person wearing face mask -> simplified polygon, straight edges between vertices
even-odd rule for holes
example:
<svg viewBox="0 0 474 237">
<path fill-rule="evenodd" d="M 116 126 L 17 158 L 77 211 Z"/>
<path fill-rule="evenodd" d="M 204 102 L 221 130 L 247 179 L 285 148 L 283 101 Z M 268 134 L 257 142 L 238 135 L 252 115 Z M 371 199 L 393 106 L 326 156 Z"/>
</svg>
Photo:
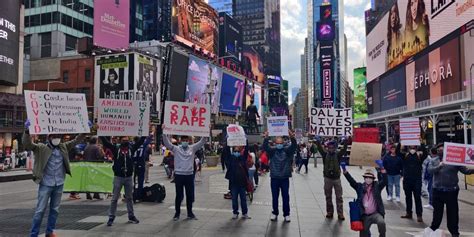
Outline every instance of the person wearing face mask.
<svg viewBox="0 0 474 237">
<path fill-rule="evenodd" d="M 346 163 L 341 161 L 341 166 L 343 173 L 350 185 L 357 193 L 357 200 L 360 204 L 364 229 L 360 233 L 360 237 L 366 237 L 370 236 L 370 228 L 372 224 L 376 224 L 378 227 L 380 237 L 386 237 L 386 226 L 384 218 L 385 212 L 383 201 L 381 195 L 382 190 L 384 189 L 387 183 L 387 176 L 383 165 L 383 161 L 377 159 L 376 163 L 380 169 L 380 178 L 379 182 L 375 181 L 376 178 L 372 169 L 367 169 L 363 176 L 364 178 L 364 183 L 357 183 L 346 169 Z"/>
<path fill-rule="evenodd" d="M 339 168 L 341 160 L 345 154 L 347 150 L 347 143 L 344 138 L 344 145 L 343 149 L 337 152 L 337 144 L 334 140 L 327 143 L 327 149 L 324 149 L 321 144 L 321 138 L 316 136 L 316 143 L 318 150 L 322 157 L 324 166 L 323 170 L 324 180 L 324 189 L 326 200 L 326 207 L 327 211 L 326 218 L 332 219 L 334 214 L 334 208 L 332 200 L 332 190 L 334 189 L 336 197 L 336 201 L 338 217 L 339 220 L 344 221 L 345 219 L 343 212 L 343 200 L 342 196 L 343 192 L 340 177 L 341 173 Z"/>
<path fill-rule="evenodd" d="M 384 166 L 387 172 L 388 180 L 388 184 L 387 188 L 388 190 L 387 201 L 396 200 L 396 202 L 400 202 L 400 181 L 403 168 L 402 159 L 396 152 L 396 148 L 394 144 L 390 144 L 389 149 L 389 153 L 384 156 L 383 161 Z M 393 190 L 393 189 L 395 186 L 395 196 Z"/>
<path fill-rule="evenodd" d="M 443 218 L 444 206 L 446 204 L 447 226 L 449 231 L 453 237 L 460 237 L 459 228 L 459 211 L 458 200 L 459 190 L 458 181 L 459 183 L 458 173 L 460 172 L 465 175 L 474 174 L 474 169 L 469 169 L 464 166 L 456 166 L 444 164 L 443 161 L 444 144 L 437 144 L 437 157 L 432 159 L 428 167 L 428 172 L 433 175 L 432 194 L 433 194 L 432 203 L 434 209 L 433 214 L 433 218 L 431 226 L 424 231 L 436 231 L 440 226 Z"/>
<path fill-rule="evenodd" d="M 281 190 L 283 202 L 283 214 L 285 222 L 291 222 L 290 214 L 289 193 L 289 179 L 292 175 L 293 156 L 297 148 L 297 142 L 294 136 L 294 133 L 290 131 L 289 133 L 291 141 L 291 144 L 284 144 L 284 141 L 282 137 L 277 137 L 275 140 L 275 145 L 270 147 L 269 143 L 268 132 L 264 133 L 265 140 L 264 138 L 263 148 L 265 152 L 267 152 L 270 162 L 271 192 L 272 190 L 272 207 L 273 209 L 271 217 L 271 221 L 276 221 L 279 214 L 278 202 L 280 190 Z"/>
<path fill-rule="evenodd" d="M 173 218 L 174 221 L 178 221 L 180 217 L 181 205 L 184 195 L 184 190 L 185 188 L 186 195 L 187 215 L 189 220 L 198 220 L 192 210 L 192 205 L 195 199 L 194 188 L 195 183 L 194 166 L 195 166 L 194 157 L 196 153 L 199 149 L 202 149 L 205 144 L 207 139 L 203 137 L 199 142 L 193 145 L 189 145 L 190 138 L 182 135 L 180 143 L 178 146 L 172 144 L 168 136 L 163 133 L 163 143 L 174 155 L 175 168 L 174 177 L 176 191 L 175 206 L 175 214 Z"/>
<path fill-rule="evenodd" d="M 33 170 L 33 181 L 39 185 L 38 194 L 38 201 L 33 220 L 30 236 L 39 236 L 41 223 L 49 201 L 50 205 L 48 221 L 46 229 L 46 236 L 55 236 L 54 231 L 59 212 L 60 203 L 66 174 L 72 175 L 70 166 L 69 153 L 75 146 L 85 138 L 84 134 L 78 135 L 74 140 L 66 142 L 61 142 L 61 135 L 57 134 L 49 134 L 46 144 L 33 143 L 29 132 L 29 128 L 31 124 L 28 119 L 25 123 L 25 131 L 23 135 L 22 140 L 25 149 L 33 152 L 35 160 Z M 90 121 L 88 126 L 91 126 Z"/>
<path fill-rule="evenodd" d="M 401 152 L 401 143 L 397 144 L 396 153 L 402 157 L 402 163 L 403 169 L 402 173 L 403 179 L 403 188 L 405 193 L 406 203 L 406 214 L 400 217 L 403 219 L 413 219 L 413 203 L 412 199 L 414 199 L 415 204 L 415 208 L 417 216 L 417 222 L 423 222 L 422 213 L 423 213 L 423 209 L 421 197 L 422 181 L 422 164 L 427 155 L 425 148 L 421 153 L 421 156 L 417 151 L 417 146 L 408 146 L 408 153 Z"/>
<path fill-rule="evenodd" d="M 123 136 L 120 140 L 120 144 L 118 147 L 114 145 L 105 137 L 100 137 L 101 140 L 104 146 L 112 151 L 113 157 L 113 164 L 112 168 L 114 173 L 113 188 L 113 195 L 109 211 L 109 218 L 106 226 L 112 226 L 115 219 L 118 199 L 120 198 L 120 193 L 123 187 L 125 191 L 125 200 L 127 204 L 128 218 L 130 223 L 138 224 L 139 222 L 134 213 L 133 204 L 133 176 L 134 168 L 133 155 L 145 141 L 145 137 L 141 137 L 137 142 L 132 145 L 131 144 L 128 136 Z M 151 140 L 151 137 L 147 138 Z"/>
</svg>

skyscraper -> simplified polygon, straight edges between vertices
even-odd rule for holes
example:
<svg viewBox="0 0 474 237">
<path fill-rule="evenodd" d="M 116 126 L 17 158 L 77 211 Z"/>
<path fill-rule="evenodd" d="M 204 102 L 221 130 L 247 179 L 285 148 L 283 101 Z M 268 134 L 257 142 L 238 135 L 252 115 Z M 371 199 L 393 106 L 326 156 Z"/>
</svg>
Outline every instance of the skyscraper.
<svg viewBox="0 0 474 237">
<path fill-rule="evenodd" d="M 148 40 L 171 41 L 171 0 L 143 0 L 143 39 Z"/>
<path fill-rule="evenodd" d="M 220 13 L 220 12 L 224 12 L 231 16 L 232 16 L 233 12 L 233 6 L 232 8 L 233 2 L 232 0 L 209 0 L 208 4 L 212 6 L 214 9 Z"/>
</svg>

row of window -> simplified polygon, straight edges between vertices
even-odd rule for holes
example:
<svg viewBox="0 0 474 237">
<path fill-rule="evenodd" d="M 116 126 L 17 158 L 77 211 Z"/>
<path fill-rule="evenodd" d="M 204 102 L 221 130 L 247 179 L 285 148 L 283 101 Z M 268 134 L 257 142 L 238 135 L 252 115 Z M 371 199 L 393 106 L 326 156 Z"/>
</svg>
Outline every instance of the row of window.
<svg viewBox="0 0 474 237">
<path fill-rule="evenodd" d="M 86 68 L 85 70 L 84 68 L 84 74 L 85 82 L 90 82 L 92 78 L 91 68 L 90 70 L 90 68 Z M 64 83 L 68 83 L 69 81 L 69 72 L 68 70 L 64 70 L 62 75 L 63 81 Z"/>
<path fill-rule="evenodd" d="M 83 3 L 82 3 L 78 0 L 24 0 L 25 8 L 25 9 L 34 8 L 51 5 L 60 4 L 77 12 L 86 16 L 93 18 L 94 12 L 93 8 Z"/>
<path fill-rule="evenodd" d="M 25 27 L 30 27 L 46 25 L 53 24 L 61 24 L 93 36 L 93 25 L 72 17 L 68 15 L 57 12 L 48 12 L 50 13 L 36 14 L 38 15 L 25 16 Z"/>
</svg>

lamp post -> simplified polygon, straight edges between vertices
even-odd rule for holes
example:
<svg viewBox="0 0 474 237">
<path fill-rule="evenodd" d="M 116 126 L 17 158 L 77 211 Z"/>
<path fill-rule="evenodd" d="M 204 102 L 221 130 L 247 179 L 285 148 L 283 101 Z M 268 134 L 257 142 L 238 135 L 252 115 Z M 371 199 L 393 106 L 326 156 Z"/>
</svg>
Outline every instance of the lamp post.
<svg viewBox="0 0 474 237">
<path fill-rule="evenodd" d="M 49 93 L 50 89 L 50 84 L 55 84 L 53 83 L 62 84 L 67 84 L 65 82 L 59 81 L 48 81 L 47 84 L 47 90 Z"/>
<path fill-rule="evenodd" d="M 205 93 L 209 95 L 209 103 L 211 111 L 212 114 L 212 102 L 213 96 L 215 93 L 214 88 L 215 90 L 215 85 L 217 81 L 212 76 L 213 71 L 211 66 L 209 66 L 209 74 L 208 72 L 209 83 L 207 86 Z M 210 139 L 210 143 L 212 144 L 212 119 L 211 117 Z"/>
</svg>

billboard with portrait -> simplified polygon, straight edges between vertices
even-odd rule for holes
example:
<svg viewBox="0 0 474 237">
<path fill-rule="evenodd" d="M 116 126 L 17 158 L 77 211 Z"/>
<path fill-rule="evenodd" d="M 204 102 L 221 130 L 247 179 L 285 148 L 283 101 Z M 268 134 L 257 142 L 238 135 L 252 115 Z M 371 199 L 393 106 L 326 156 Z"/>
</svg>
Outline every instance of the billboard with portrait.
<svg viewBox="0 0 474 237">
<path fill-rule="evenodd" d="M 20 19 L 20 6 L 21 4 L 19 0 L 8 0 L 2 1 L 2 5 L 0 8 L 0 74 L 0 85 L 17 85 L 18 81 L 19 39 L 20 25 L 19 27 Z"/>
<path fill-rule="evenodd" d="M 252 80 L 253 79 L 260 83 L 265 83 L 264 65 L 261 56 L 253 47 L 244 45 L 243 47 L 242 60 L 242 67 L 244 71 L 251 72 L 253 76 Z"/>
<path fill-rule="evenodd" d="M 367 68 L 363 67 L 362 68 L 358 68 L 354 69 L 354 105 L 353 109 L 354 113 L 354 119 L 368 118 L 367 117 L 367 111 L 366 96 L 367 98 L 366 89 L 367 80 L 366 77 L 366 69 Z"/>
<path fill-rule="evenodd" d="M 212 53 L 217 53 L 218 41 L 218 12 L 204 1 L 200 0 L 173 0 L 172 19 L 172 32 L 177 40 L 187 44 L 194 44 L 206 51 Z"/>
<path fill-rule="evenodd" d="M 438 41 L 445 36 L 454 31 L 471 20 L 474 13 L 474 8 L 469 6 L 469 1 L 461 0 L 433 1 L 427 0 L 398 0 L 392 5 L 390 9 L 367 36 L 367 48 L 366 52 L 367 64 L 367 78 L 369 82 L 374 79 L 410 58 L 428 46 Z"/>
<path fill-rule="evenodd" d="M 221 87 L 220 104 L 220 112 L 231 115 L 235 115 L 238 111 L 242 111 L 243 102 L 245 90 L 245 80 L 236 76 L 227 73 L 223 73 L 222 80 L 224 82 Z"/>
<path fill-rule="evenodd" d="M 103 0 L 94 2 L 94 19 L 93 42 L 95 46 L 112 49 L 127 49 L 129 46 L 129 36 L 130 27 L 129 29 L 130 19 L 130 0 Z"/>
</svg>

